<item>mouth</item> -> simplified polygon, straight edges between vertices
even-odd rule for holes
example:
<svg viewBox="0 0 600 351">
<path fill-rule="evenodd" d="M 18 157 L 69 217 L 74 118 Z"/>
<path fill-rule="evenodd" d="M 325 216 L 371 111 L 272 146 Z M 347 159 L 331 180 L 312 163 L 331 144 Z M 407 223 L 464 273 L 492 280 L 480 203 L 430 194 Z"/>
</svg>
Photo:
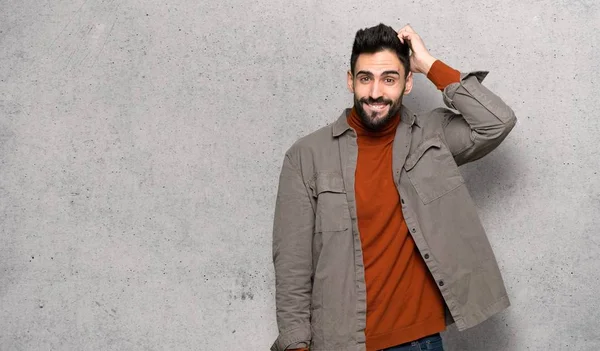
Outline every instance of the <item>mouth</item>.
<svg viewBox="0 0 600 351">
<path fill-rule="evenodd" d="M 385 102 L 382 102 L 378 103 L 363 103 L 363 107 L 364 105 L 370 111 L 378 113 L 383 111 L 387 109 L 385 108 L 388 108 L 389 104 Z"/>
</svg>

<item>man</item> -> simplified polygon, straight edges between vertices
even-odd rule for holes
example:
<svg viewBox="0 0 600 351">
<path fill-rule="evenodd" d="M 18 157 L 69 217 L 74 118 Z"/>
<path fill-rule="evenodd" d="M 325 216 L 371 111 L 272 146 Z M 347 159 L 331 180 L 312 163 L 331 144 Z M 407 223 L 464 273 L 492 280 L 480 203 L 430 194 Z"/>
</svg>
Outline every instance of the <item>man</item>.
<svg viewBox="0 0 600 351">
<path fill-rule="evenodd" d="M 472 327 L 508 307 L 509 302 L 496 260 L 458 167 L 485 156 L 502 142 L 516 123 L 514 112 L 499 98 L 480 84 L 487 72 L 460 73 L 431 56 L 418 34 L 408 24 L 397 33 L 390 27 L 382 25 L 357 31 L 347 81 L 349 90 L 354 94 L 354 107 L 343 112 L 336 122 L 297 141 L 285 155 L 279 183 L 274 222 L 273 253 L 276 278 L 276 305 L 279 336 L 270 350 L 352 351 L 367 350 L 443 350 L 439 333 L 454 322 L 460 331 Z M 415 73 L 425 74 L 442 92 L 445 104 L 459 113 L 442 107 L 418 116 L 402 105 L 402 98 L 411 91 Z"/>
</svg>

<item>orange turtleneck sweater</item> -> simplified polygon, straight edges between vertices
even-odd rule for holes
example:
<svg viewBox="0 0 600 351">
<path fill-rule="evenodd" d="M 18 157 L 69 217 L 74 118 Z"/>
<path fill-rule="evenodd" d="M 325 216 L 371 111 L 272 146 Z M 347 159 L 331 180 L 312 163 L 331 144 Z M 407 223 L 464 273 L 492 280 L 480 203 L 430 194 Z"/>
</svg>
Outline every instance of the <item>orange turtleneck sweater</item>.
<svg viewBox="0 0 600 351">
<path fill-rule="evenodd" d="M 358 225 L 361 238 L 365 268 L 365 279 L 367 290 L 367 317 L 365 334 L 367 351 L 379 350 L 409 342 L 445 330 L 444 303 L 439 291 L 410 235 L 402 213 L 399 195 L 394 183 L 392 165 L 392 148 L 396 129 L 400 121 L 400 115 L 395 116 L 391 123 L 382 130 L 375 132 L 369 131 L 364 126 L 353 108 L 347 121 L 357 134 L 358 150 L 355 185 Z M 427 76 L 441 91 L 449 84 L 460 81 L 460 73 L 438 60 L 433 64 Z"/>
</svg>

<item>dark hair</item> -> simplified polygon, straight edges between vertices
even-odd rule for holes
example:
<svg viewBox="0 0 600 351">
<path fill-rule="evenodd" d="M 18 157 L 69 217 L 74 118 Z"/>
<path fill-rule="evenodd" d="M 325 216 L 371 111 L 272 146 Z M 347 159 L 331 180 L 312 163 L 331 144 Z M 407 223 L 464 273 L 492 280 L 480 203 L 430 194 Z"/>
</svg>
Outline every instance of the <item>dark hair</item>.
<svg viewBox="0 0 600 351">
<path fill-rule="evenodd" d="M 356 62 L 360 54 L 365 53 L 370 53 L 370 54 L 388 50 L 395 52 L 398 58 L 403 65 L 406 76 L 410 71 L 410 60 L 409 45 L 405 42 L 403 45 L 397 37 L 397 33 L 392 27 L 382 24 L 369 28 L 361 29 L 357 31 L 354 42 L 352 52 L 350 64 L 351 64 L 351 72 L 354 76 L 354 73 Z"/>
</svg>

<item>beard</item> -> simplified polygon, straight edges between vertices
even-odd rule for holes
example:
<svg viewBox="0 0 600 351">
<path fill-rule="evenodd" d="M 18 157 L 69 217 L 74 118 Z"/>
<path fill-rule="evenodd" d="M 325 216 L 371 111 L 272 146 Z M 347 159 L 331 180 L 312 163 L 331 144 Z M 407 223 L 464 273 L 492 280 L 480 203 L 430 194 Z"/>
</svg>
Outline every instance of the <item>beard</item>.
<svg viewBox="0 0 600 351">
<path fill-rule="evenodd" d="M 396 114 L 400 112 L 402 105 L 402 100 L 403 92 L 397 100 L 386 99 L 382 97 L 375 99 L 369 97 L 365 97 L 358 99 L 356 95 L 354 97 L 354 106 L 361 121 L 366 128 L 373 131 L 378 131 L 384 129 L 389 124 Z M 375 112 L 369 113 L 363 107 L 363 103 L 369 104 L 378 103 L 386 103 L 389 107 L 388 112 L 385 116 L 378 118 L 379 113 Z"/>
</svg>

